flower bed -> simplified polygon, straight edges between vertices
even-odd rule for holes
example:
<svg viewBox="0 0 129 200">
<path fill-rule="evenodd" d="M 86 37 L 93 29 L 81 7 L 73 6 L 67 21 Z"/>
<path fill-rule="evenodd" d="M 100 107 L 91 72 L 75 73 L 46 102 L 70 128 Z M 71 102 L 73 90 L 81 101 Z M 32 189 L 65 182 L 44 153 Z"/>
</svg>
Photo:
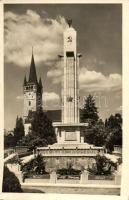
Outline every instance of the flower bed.
<svg viewBox="0 0 129 200">
<path fill-rule="evenodd" d="M 27 178 L 38 179 L 50 179 L 50 174 L 44 174 L 40 175 L 32 174 L 27 174 Z"/>
<path fill-rule="evenodd" d="M 91 175 L 91 174 L 88 176 L 88 180 L 114 180 L 114 175 L 106 175 L 108 176 L 104 175 Z"/>
<path fill-rule="evenodd" d="M 57 178 L 60 179 L 76 179 L 74 180 L 80 179 L 80 177 L 81 171 L 76 169 L 70 168 L 61 168 L 63 169 L 58 169 L 57 172 Z"/>
<path fill-rule="evenodd" d="M 63 169 L 59 169 L 57 170 L 57 174 L 64 175 L 75 176 L 79 176 L 81 172 L 82 171 L 72 168 L 61 168 Z"/>
<path fill-rule="evenodd" d="M 80 176 L 78 175 L 61 175 L 57 174 L 57 179 L 70 179 L 79 180 L 80 178 Z"/>
</svg>

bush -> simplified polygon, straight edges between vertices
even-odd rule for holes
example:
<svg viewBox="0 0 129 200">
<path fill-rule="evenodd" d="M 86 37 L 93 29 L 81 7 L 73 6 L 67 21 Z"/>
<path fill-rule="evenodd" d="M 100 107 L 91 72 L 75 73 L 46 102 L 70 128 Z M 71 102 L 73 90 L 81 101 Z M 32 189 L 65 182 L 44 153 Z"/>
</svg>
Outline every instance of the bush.
<svg viewBox="0 0 129 200">
<path fill-rule="evenodd" d="M 95 158 L 96 163 L 91 167 L 93 168 L 88 168 L 88 170 L 91 174 L 98 175 L 111 175 L 114 170 L 116 169 L 117 165 L 110 160 L 105 157 L 106 156 L 97 155 Z"/>
<path fill-rule="evenodd" d="M 80 175 L 81 171 L 76 169 L 73 169 L 73 168 L 69 170 L 70 169 L 64 168 L 60 169 L 57 170 L 57 174 L 64 176 L 62 175 L 73 175 L 77 176 Z"/>
<path fill-rule="evenodd" d="M 36 158 L 30 161 L 23 166 L 21 168 L 22 172 L 26 174 L 26 175 L 35 174 L 39 175 L 46 174 L 45 167 L 45 163 L 43 158 L 42 155 L 40 155 L 40 154 L 36 156 Z"/>
<path fill-rule="evenodd" d="M 22 192 L 21 186 L 17 177 L 16 177 L 14 173 L 10 172 L 8 168 L 5 166 L 4 167 L 4 171 L 3 180 L 2 191 L 5 192 Z"/>
</svg>

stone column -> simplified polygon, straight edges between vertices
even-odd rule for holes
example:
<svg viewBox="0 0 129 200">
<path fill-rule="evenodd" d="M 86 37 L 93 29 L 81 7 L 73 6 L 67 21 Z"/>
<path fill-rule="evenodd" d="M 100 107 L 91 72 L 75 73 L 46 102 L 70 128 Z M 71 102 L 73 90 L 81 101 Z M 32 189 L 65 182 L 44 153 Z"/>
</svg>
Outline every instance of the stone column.
<svg viewBox="0 0 129 200">
<path fill-rule="evenodd" d="M 81 143 L 84 143 L 84 138 L 85 137 L 81 136 Z"/>
<path fill-rule="evenodd" d="M 55 132 L 57 140 L 57 143 L 61 142 L 60 141 L 60 139 L 58 127 L 55 127 Z"/>
<path fill-rule="evenodd" d="M 65 130 L 61 130 L 61 132 L 60 143 L 64 143 L 65 141 L 65 134 L 66 134 Z"/>
<path fill-rule="evenodd" d="M 120 185 L 121 183 L 121 175 L 117 173 L 115 175 L 115 183 L 116 185 Z"/>
<path fill-rule="evenodd" d="M 80 130 L 78 130 L 76 131 L 77 137 L 77 143 L 80 143 Z"/>
<path fill-rule="evenodd" d="M 88 182 L 88 176 L 89 174 L 87 170 L 84 170 L 81 175 L 80 184 L 87 184 Z"/>
<path fill-rule="evenodd" d="M 121 183 L 121 165 L 118 164 L 116 173 L 115 174 L 115 180 L 114 180 L 116 185 L 120 185 Z"/>
<path fill-rule="evenodd" d="M 50 183 L 56 183 L 57 181 L 57 176 L 55 171 L 52 171 L 50 175 Z"/>
</svg>

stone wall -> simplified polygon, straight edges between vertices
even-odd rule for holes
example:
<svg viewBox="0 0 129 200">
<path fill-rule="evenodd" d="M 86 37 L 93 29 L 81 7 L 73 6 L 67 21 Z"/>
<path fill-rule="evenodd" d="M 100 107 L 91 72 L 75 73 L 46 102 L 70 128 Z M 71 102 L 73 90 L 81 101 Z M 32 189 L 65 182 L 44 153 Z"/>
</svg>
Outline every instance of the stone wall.
<svg viewBox="0 0 129 200">
<path fill-rule="evenodd" d="M 93 157 L 82 157 L 78 156 L 80 157 L 75 156 L 77 157 L 63 156 L 57 156 L 53 157 L 44 157 L 44 160 L 46 164 L 46 170 L 47 172 L 51 172 L 53 170 L 64 168 L 66 168 L 71 164 L 73 168 L 81 170 L 88 167 L 88 165 L 91 166 L 95 161 Z"/>
</svg>

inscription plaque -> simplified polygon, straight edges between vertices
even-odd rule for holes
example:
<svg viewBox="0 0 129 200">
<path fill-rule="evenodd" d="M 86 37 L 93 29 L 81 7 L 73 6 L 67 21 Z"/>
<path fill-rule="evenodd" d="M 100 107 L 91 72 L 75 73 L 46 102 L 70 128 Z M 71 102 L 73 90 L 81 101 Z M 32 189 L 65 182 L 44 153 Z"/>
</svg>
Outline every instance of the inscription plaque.
<svg viewBox="0 0 129 200">
<path fill-rule="evenodd" d="M 67 131 L 66 133 L 65 131 L 65 140 L 68 141 L 76 141 L 77 139 L 77 137 L 76 132 L 71 132 Z"/>
</svg>

